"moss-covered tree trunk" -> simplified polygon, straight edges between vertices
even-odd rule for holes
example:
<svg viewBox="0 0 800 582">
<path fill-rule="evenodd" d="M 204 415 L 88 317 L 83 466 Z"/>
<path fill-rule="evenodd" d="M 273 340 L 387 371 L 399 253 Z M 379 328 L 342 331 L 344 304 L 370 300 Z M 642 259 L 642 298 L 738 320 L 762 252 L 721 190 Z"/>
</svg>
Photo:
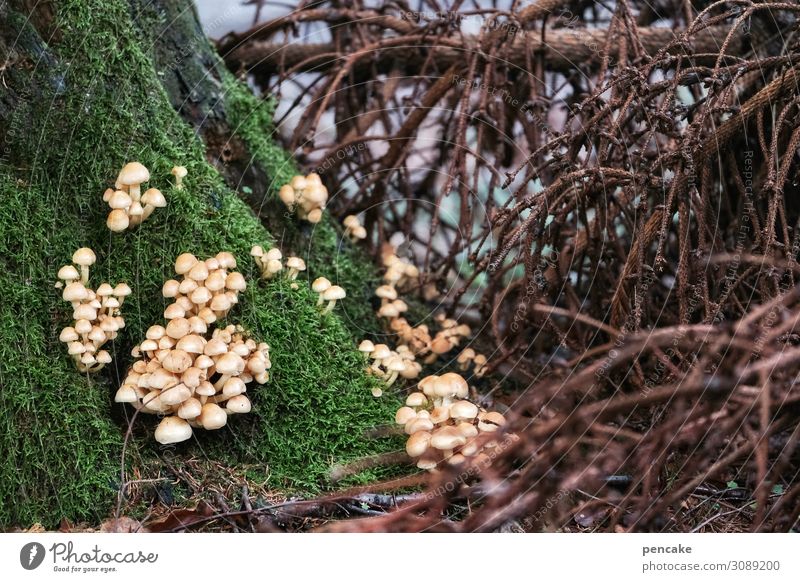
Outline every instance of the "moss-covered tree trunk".
<svg viewBox="0 0 800 582">
<path fill-rule="evenodd" d="M 123 511 L 136 512 L 155 498 L 160 503 L 180 503 L 182 497 L 201 494 L 206 481 L 233 488 L 245 480 L 275 488 L 314 491 L 325 486 L 324 474 L 331 463 L 395 447 L 397 443 L 363 439 L 363 430 L 391 419 L 391 400 L 374 401 L 354 341 L 377 329 L 368 300 L 375 274 L 356 249 L 343 242 L 328 219 L 311 231 L 295 223 L 275 201 L 274 191 L 296 171 L 290 159 L 270 140 L 272 104 L 256 99 L 227 73 L 205 38 L 191 3 L 185 0 L 59 0 L 49 3 L 0 0 L 0 527 L 55 524 L 62 518 L 97 522 L 114 509 L 123 480 L 154 479 L 155 484 L 124 487 Z M 112 394 L 131 362 L 130 350 L 150 324 L 163 323 L 160 284 L 171 276 L 173 260 L 181 251 L 207 257 L 221 250 L 233 252 L 250 284 L 230 318 L 272 347 L 273 381 L 251 392 L 254 412 L 231 422 L 225 430 L 197 435 L 192 441 L 166 451 L 152 444 L 153 418 L 137 420 L 123 462 L 122 447 L 131 411 L 113 403 Z M 91 283 L 128 281 L 134 292 L 123 308 L 128 326 L 112 346 L 114 362 L 99 375 L 79 375 L 58 339 L 60 329 L 69 323 L 71 310 L 53 286 L 58 269 L 81 246 L 93 247 L 98 256 Z M 247 252 L 254 243 L 269 246 L 277 239 L 286 251 L 306 257 L 311 277 L 323 274 L 348 288 L 348 301 L 330 317 L 320 317 L 306 284 L 293 291 L 286 282 L 258 283 Z M 151 168 L 151 185 L 163 190 L 170 204 L 136 230 L 114 235 L 104 226 L 108 210 L 101 198 L 123 164 L 136 159 Z M 186 190 L 172 189 L 170 168 L 177 163 L 189 167 Z M 187 471 L 200 480 L 200 492 L 185 484 Z"/>
</svg>

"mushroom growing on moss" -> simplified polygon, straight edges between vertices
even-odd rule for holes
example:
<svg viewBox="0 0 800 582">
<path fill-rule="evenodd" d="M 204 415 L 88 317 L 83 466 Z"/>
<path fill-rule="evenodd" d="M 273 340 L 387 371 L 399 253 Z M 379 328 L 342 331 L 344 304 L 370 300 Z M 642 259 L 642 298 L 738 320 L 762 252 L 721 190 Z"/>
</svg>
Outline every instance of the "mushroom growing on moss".
<svg viewBox="0 0 800 582">
<path fill-rule="evenodd" d="M 289 257 L 286 262 L 286 266 L 288 270 L 288 280 L 295 280 L 300 272 L 306 270 L 306 265 L 302 258 L 296 257 Z"/>
<path fill-rule="evenodd" d="M 341 286 L 333 285 L 322 293 L 323 300 L 328 302 L 328 304 L 322 311 L 322 315 L 329 313 L 334 309 L 336 302 L 345 298 L 347 293 L 345 291 Z"/>
<path fill-rule="evenodd" d="M 146 220 L 156 208 L 164 208 L 167 203 L 163 195 L 158 189 L 151 188 L 141 195 L 141 185 L 150 179 L 149 170 L 139 162 L 132 162 L 125 165 L 120 172 L 115 184 L 116 190 L 106 190 L 103 197 L 111 209 L 107 219 L 107 227 L 113 232 L 121 232 Z"/>
<path fill-rule="evenodd" d="M 188 170 L 183 166 L 176 166 L 172 168 L 171 173 L 175 178 L 175 188 L 179 190 L 183 189 L 182 181 L 188 174 Z"/>
<path fill-rule="evenodd" d="M 112 361 L 110 354 L 101 348 L 106 342 L 115 338 L 118 332 L 126 324 L 120 313 L 120 308 L 125 299 L 131 292 L 130 287 L 123 283 L 113 287 L 107 283 L 101 284 L 96 291 L 87 287 L 90 274 L 89 267 L 95 263 L 97 257 L 90 248 L 80 248 L 72 255 L 73 262 L 80 267 L 81 273 L 72 265 L 62 266 L 58 273 L 58 277 L 67 284 L 62 293 L 63 300 L 69 302 L 72 307 L 73 326 L 64 327 L 58 339 L 68 345 L 68 350 L 80 372 L 96 372 Z"/>
</svg>

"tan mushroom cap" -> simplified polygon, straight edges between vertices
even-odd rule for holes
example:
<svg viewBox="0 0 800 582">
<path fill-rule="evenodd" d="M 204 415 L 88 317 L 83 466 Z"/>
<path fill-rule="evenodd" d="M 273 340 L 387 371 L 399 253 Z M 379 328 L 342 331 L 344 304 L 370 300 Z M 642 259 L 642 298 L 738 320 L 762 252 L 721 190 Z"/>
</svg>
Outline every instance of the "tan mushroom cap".
<svg viewBox="0 0 800 582">
<path fill-rule="evenodd" d="M 187 273 L 198 261 L 198 260 L 193 254 L 189 253 L 183 253 L 177 257 L 175 264 L 175 272 L 180 275 Z"/>
<path fill-rule="evenodd" d="M 77 281 L 80 277 L 80 275 L 73 265 L 66 265 L 61 267 L 57 275 L 58 279 L 65 281 Z"/>
<path fill-rule="evenodd" d="M 191 366 L 193 362 L 193 358 L 185 351 L 177 349 L 172 349 L 162 361 L 162 365 L 167 371 L 178 374 L 182 373 Z"/>
<path fill-rule="evenodd" d="M 183 178 L 188 175 L 188 171 L 186 167 L 182 166 L 174 166 L 171 171 L 171 174 L 177 178 Z"/>
<path fill-rule="evenodd" d="M 441 450 L 451 450 L 466 443 L 466 438 L 457 428 L 450 426 L 444 426 L 433 432 L 430 443 L 435 448 Z"/>
<path fill-rule="evenodd" d="M 251 402 L 245 395 L 239 394 L 229 399 L 226 403 L 225 410 L 230 413 L 239 414 L 247 413 L 251 411 Z"/>
<path fill-rule="evenodd" d="M 114 398 L 115 402 L 120 403 L 133 403 L 138 402 L 139 397 L 135 389 L 132 385 L 128 384 L 123 384 L 117 391 Z"/>
<path fill-rule="evenodd" d="M 478 429 L 483 432 L 496 432 L 501 426 L 505 425 L 506 421 L 505 417 L 499 412 L 492 411 L 490 412 L 483 412 L 478 415 Z"/>
<path fill-rule="evenodd" d="M 59 337 L 59 341 L 66 343 L 77 341 L 79 339 L 79 335 L 73 327 L 66 327 L 62 329 Z"/>
<path fill-rule="evenodd" d="M 415 392 L 408 395 L 406 399 L 406 406 L 413 407 L 417 407 L 424 406 L 428 401 L 426 397 L 423 393 L 419 392 Z"/>
<path fill-rule="evenodd" d="M 202 408 L 202 410 L 198 420 L 205 430 L 215 430 L 223 427 L 227 422 L 227 415 L 221 407 L 214 403 L 206 403 Z"/>
<path fill-rule="evenodd" d="M 90 248 L 84 247 L 79 249 L 72 255 L 72 262 L 78 265 L 83 266 L 89 266 L 93 265 L 96 261 L 96 255 Z"/>
<path fill-rule="evenodd" d="M 67 285 L 62 292 L 62 296 L 63 300 L 68 302 L 83 301 L 88 295 L 88 291 L 82 283 L 78 282 L 74 282 Z"/>
<path fill-rule="evenodd" d="M 108 204 L 111 209 L 119 209 L 124 210 L 130 207 L 133 202 L 129 194 L 125 192 L 120 190 L 115 190 L 111 195 L 108 200 Z"/>
<path fill-rule="evenodd" d="M 295 269 L 299 271 L 304 271 L 306 268 L 306 264 L 302 258 L 293 256 L 288 258 L 286 264 L 287 268 L 291 269 Z"/>
<path fill-rule="evenodd" d="M 413 458 L 422 456 L 429 448 L 432 438 L 431 432 L 421 431 L 411 435 L 406 443 L 406 451 L 409 456 Z"/>
<path fill-rule="evenodd" d="M 376 290 L 376 296 L 382 299 L 393 300 L 397 299 L 397 292 L 395 288 L 389 285 L 380 285 Z"/>
<path fill-rule="evenodd" d="M 184 401 L 180 406 L 177 413 L 180 418 L 187 420 L 191 420 L 196 418 L 201 414 L 202 408 L 201 402 L 193 397 Z"/>
<path fill-rule="evenodd" d="M 372 359 L 378 360 L 382 360 L 388 358 L 392 356 L 392 352 L 386 344 L 376 344 L 371 354 Z"/>
<path fill-rule="evenodd" d="M 162 444 L 170 444 L 184 441 L 190 439 L 192 435 L 192 429 L 187 421 L 175 416 L 168 416 L 161 421 L 155 431 L 155 437 L 156 441 Z"/>
<path fill-rule="evenodd" d="M 346 296 L 346 292 L 341 286 L 333 285 L 323 293 L 323 299 L 327 301 L 344 299 Z"/>
<path fill-rule="evenodd" d="M 375 350 L 375 346 L 371 340 L 365 339 L 359 344 L 358 349 L 361 353 L 370 354 Z"/>
<path fill-rule="evenodd" d="M 150 175 L 149 171 L 145 166 L 138 162 L 130 162 L 123 167 L 119 174 L 117 179 L 120 184 L 128 186 L 137 185 L 146 182 L 150 179 Z"/>
<path fill-rule="evenodd" d="M 156 208 L 162 208 L 167 206 L 167 202 L 164 196 L 161 191 L 155 188 L 150 188 L 142 194 L 141 203 L 143 204 L 152 206 Z"/>
<path fill-rule="evenodd" d="M 225 279 L 225 288 L 233 291 L 240 292 L 246 290 L 246 281 L 244 277 L 241 273 L 237 272 L 230 272 Z"/>
<path fill-rule="evenodd" d="M 165 389 L 161 392 L 160 399 L 163 405 L 168 406 L 177 406 L 191 397 L 192 393 L 191 389 L 181 382 L 171 387 Z"/>
<path fill-rule="evenodd" d="M 400 425 L 404 425 L 412 419 L 416 418 L 417 414 L 413 409 L 407 406 L 405 406 L 398 409 L 395 416 L 395 422 Z"/>
<path fill-rule="evenodd" d="M 216 363 L 216 369 L 218 373 L 228 375 L 239 374 L 245 369 L 245 363 L 241 356 L 232 352 L 228 352 L 220 357 L 220 358 Z"/>
<path fill-rule="evenodd" d="M 333 285 L 327 278 L 323 277 L 319 277 L 312 282 L 312 290 L 317 293 L 323 293 Z"/>
<path fill-rule="evenodd" d="M 449 413 L 452 418 L 459 420 L 467 420 L 477 418 L 480 409 L 474 404 L 465 400 L 460 400 L 455 402 L 450 406 Z"/>
</svg>

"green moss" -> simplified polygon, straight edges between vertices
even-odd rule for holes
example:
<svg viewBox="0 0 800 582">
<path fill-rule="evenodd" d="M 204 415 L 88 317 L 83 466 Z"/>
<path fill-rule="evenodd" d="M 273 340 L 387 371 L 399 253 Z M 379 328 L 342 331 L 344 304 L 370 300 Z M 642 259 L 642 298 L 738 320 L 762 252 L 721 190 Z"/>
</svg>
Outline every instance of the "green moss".
<svg viewBox="0 0 800 582">
<path fill-rule="evenodd" d="M 47 87 L 45 95 L 24 101 L 16 114 L 22 130 L 9 138 L 16 170 L 0 172 L 0 385 L 0 441 L 4 453 L 0 468 L 0 527 L 39 521 L 51 526 L 61 519 L 96 521 L 106 515 L 116 498 L 124 420 L 122 407 L 112 404 L 112 395 L 131 360 L 128 353 L 150 324 L 161 322 L 165 304 L 159 292 L 177 254 L 190 251 L 203 258 L 225 249 L 235 254 L 246 277 L 254 274 L 248 251 L 253 244 L 270 245 L 274 239 L 252 212 L 205 161 L 202 144 L 171 107 L 149 57 L 132 34 L 127 5 L 117 0 L 66 0 L 58 4 L 56 22 L 61 40 L 50 49 L 61 66 L 44 67 L 34 76 L 36 88 Z M 342 252 L 335 227 L 326 223 L 305 240 L 310 272 L 340 279 L 351 297 L 332 316 L 320 317 L 304 279 L 295 291 L 284 282 L 252 283 L 230 318 L 272 346 L 273 379 L 268 385 L 251 389 L 255 409 L 216 433 L 197 432 L 197 440 L 169 451 L 172 467 L 201 456 L 232 466 L 244 463 L 274 486 L 317 491 L 330 464 L 398 447 L 398 441 L 363 439 L 363 430 L 389 420 L 396 401 L 371 398 L 372 378 L 366 376 L 353 340 L 364 328 L 378 329 L 367 302 L 374 276 L 367 262 L 349 246 Z M 80 245 L 94 248 L 99 259 L 92 271 L 92 283 L 127 281 L 135 291 L 123 307 L 127 326 L 113 346 L 114 365 L 90 379 L 77 373 L 57 338 L 71 312 L 52 285 L 57 271 Z M 120 167 L 134 158 L 151 168 L 151 185 L 163 190 L 169 202 L 137 230 L 115 236 L 104 226 L 108 209 L 100 197 Z M 244 87 L 231 85 L 229 92 L 240 130 L 277 184 L 295 171 L 285 155 L 262 135 L 272 111 L 247 97 Z M 151 440 L 156 419 L 142 419 L 128 452 L 128 467 L 142 478 L 159 474 L 164 454 Z M 186 190 L 171 188 L 169 170 L 177 162 L 189 168 Z"/>
</svg>

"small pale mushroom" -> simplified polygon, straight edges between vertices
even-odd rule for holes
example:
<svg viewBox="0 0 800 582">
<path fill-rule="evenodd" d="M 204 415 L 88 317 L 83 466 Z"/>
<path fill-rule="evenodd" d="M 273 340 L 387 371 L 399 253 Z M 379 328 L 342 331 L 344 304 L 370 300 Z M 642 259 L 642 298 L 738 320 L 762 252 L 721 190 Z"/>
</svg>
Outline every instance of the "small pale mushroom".
<svg viewBox="0 0 800 582">
<path fill-rule="evenodd" d="M 89 267 L 96 262 L 96 255 L 90 248 L 84 247 L 78 249 L 73 255 L 72 262 L 80 266 L 81 276 L 81 280 L 84 285 L 88 283 L 89 275 Z"/>
<path fill-rule="evenodd" d="M 295 280 L 300 272 L 306 270 L 306 265 L 303 259 L 296 257 L 289 257 L 286 262 L 286 266 L 288 270 L 288 280 Z"/>
<path fill-rule="evenodd" d="M 150 178 L 149 170 L 145 166 L 138 162 L 130 162 L 122 168 L 117 179 L 117 184 L 120 188 L 124 186 L 128 187 L 128 191 L 133 201 L 138 202 L 140 198 L 141 189 L 140 188 L 141 184 L 147 182 Z"/>
<path fill-rule="evenodd" d="M 287 184 L 282 186 L 279 190 L 278 196 L 284 204 L 290 211 L 294 211 L 294 206 L 296 203 L 296 196 L 294 188 L 290 185 Z"/>
<path fill-rule="evenodd" d="M 192 429 L 187 421 L 176 416 L 166 416 L 159 424 L 155 432 L 155 437 L 156 441 L 162 444 L 171 444 L 184 441 L 190 439 L 192 435 Z"/>
<path fill-rule="evenodd" d="M 328 302 L 328 305 L 323 309 L 322 313 L 323 315 L 331 312 L 334 308 L 337 301 L 346 298 L 346 291 L 341 287 L 337 285 L 333 285 L 323 293 L 323 300 Z"/>
<path fill-rule="evenodd" d="M 214 403 L 207 403 L 203 405 L 201 414 L 197 419 L 204 429 L 209 430 L 216 430 L 222 428 L 227 422 L 227 412 L 218 405 Z"/>
<path fill-rule="evenodd" d="M 319 295 L 318 296 L 317 306 L 320 306 L 324 303 L 323 294 L 326 291 L 333 285 L 327 278 L 323 277 L 319 277 L 312 282 L 312 290 Z"/>
<path fill-rule="evenodd" d="M 58 272 L 57 277 L 68 285 L 80 279 L 80 275 L 73 265 L 64 265 Z"/>
<path fill-rule="evenodd" d="M 179 190 L 183 189 L 182 180 L 188 175 L 188 171 L 186 167 L 182 166 L 174 166 L 171 171 L 171 173 L 175 178 L 175 188 Z"/>
<path fill-rule="evenodd" d="M 406 362 L 401 358 L 397 356 L 391 356 L 385 363 L 387 370 L 390 374 L 386 384 L 388 388 L 395 382 L 400 372 L 405 371 L 407 367 Z"/>
<path fill-rule="evenodd" d="M 167 206 L 167 202 L 161 191 L 154 188 L 149 188 L 143 195 L 141 199 L 141 203 L 144 206 L 143 211 L 142 220 L 147 220 L 156 208 L 163 208 Z"/>
</svg>

